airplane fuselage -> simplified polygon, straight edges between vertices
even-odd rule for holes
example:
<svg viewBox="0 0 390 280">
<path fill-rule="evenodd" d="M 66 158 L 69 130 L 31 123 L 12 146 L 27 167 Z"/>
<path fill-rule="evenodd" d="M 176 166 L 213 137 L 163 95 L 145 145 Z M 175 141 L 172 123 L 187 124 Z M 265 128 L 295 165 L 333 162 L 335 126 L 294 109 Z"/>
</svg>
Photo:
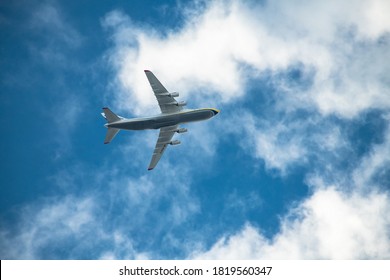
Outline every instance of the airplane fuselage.
<svg viewBox="0 0 390 280">
<path fill-rule="evenodd" d="M 185 110 L 173 113 L 157 115 L 157 116 L 141 118 L 126 119 L 122 119 L 118 121 L 106 124 L 106 127 L 110 127 L 119 129 L 130 130 L 161 129 L 159 128 L 176 125 L 183 123 L 186 123 L 200 121 L 208 119 L 214 116 L 220 112 L 216 109 L 210 108 L 204 108 L 200 109 Z"/>
</svg>

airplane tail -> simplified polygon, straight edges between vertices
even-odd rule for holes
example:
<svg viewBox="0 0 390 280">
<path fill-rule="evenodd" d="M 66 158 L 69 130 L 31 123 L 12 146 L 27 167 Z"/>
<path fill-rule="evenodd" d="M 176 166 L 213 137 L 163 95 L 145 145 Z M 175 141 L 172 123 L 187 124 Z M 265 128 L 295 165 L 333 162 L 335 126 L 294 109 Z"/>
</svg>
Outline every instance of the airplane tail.
<svg viewBox="0 0 390 280">
<path fill-rule="evenodd" d="M 105 107 L 104 106 L 102 116 L 106 119 L 108 123 L 116 122 L 117 121 L 121 120 L 121 118 L 110 110 L 109 108 Z"/>
<path fill-rule="evenodd" d="M 108 128 L 104 142 L 104 144 L 106 144 L 110 143 L 120 130 L 120 129 L 108 127 Z"/>
<path fill-rule="evenodd" d="M 114 113 L 108 108 L 104 106 L 102 116 L 106 119 L 108 124 L 121 120 L 121 118 Z M 120 130 L 120 129 L 110 127 L 106 127 L 108 128 L 104 142 L 104 144 L 107 144 L 111 142 Z"/>
</svg>

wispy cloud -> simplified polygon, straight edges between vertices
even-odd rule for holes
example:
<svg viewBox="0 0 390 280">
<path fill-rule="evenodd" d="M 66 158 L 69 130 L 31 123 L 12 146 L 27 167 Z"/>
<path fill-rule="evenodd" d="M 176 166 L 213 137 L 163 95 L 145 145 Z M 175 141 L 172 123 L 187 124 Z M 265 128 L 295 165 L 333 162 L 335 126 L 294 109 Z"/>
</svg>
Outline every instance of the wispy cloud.
<svg viewBox="0 0 390 280">
<path fill-rule="evenodd" d="M 73 49 L 80 47 L 83 42 L 83 36 L 67 21 L 58 4 L 54 1 L 44 1 L 42 4 L 34 8 L 31 19 L 30 24 L 30 28 L 42 31 L 42 36 L 45 36 L 48 44 L 52 47 L 60 44 L 64 47 L 68 48 Z"/>
<path fill-rule="evenodd" d="M 39 199 L 33 204 L 26 205 L 17 209 L 19 222 L 9 227 L 2 225 L 0 233 L 1 258 L 6 259 L 84 259 L 102 258 L 107 259 L 132 259 L 159 258 L 163 257 L 161 250 L 179 250 L 181 244 L 173 233 L 180 232 L 181 227 L 186 224 L 190 217 L 200 211 L 199 201 L 193 197 L 190 187 L 191 182 L 183 169 L 181 173 L 175 173 L 169 163 L 162 164 L 156 174 L 149 173 L 138 176 L 129 176 L 117 163 L 112 163 L 110 169 L 103 168 L 96 170 L 81 164 L 64 168 L 50 179 L 52 189 L 57 191 L 57 195 Z"/>
<path fill-rule="evenodd" d="M 390 220 L 387 214 L 389 210 L 390 200 L 388 196 L 384 194 L 372 193 L 367 196 L 355 195 L 347 196 L 331 187 L 319 191 L 290 212 L 290 216 L 284 217 L 281 222 L 281 231 L 270 240 L 262 235 L 257 228 L 248 224 L 236 234 L 223 237 L 208 250 L 201 252 L 196 252 L 190 257 L 197 259 L 386 259 L 390 258 L 390 249 L 389 228 Z"/>
<path fill-rule="evenodd" d="M 388 181 L 390 170 L 389 171 L 390 155 L 390 124 L 384 132 L 384 139 L 380 144 L 376 144 L 372 146 L 369 152 L 359 163 L 358 167 L 354 171 L 352 175 L 353 181 L 357 188 L 358 188 L 362 191 L 368 191 L 374 187 L 378 188 L 382 188 L 382 190 L 388 190 L 390 186 L 390 182 Z M 385 121 L 389 122 L 389 116 L 387 116 Z"/>
<path fill-rule="evenodd" d="M 76 122 L 80 120 L 82 109 L 85 105 L 85 97 L 82 96 L 83 90 L 78 88 L 76 89 L 66 78 L 72 75 L 76 75 L 81 78 L 84 75 L 86 68 L 79 59 L 78 52 L 85 44 L 85 38 L 73 24 L 72 19 L 67 16 L 60 4 L 56 1 L 45 1 L 31 6 L 30 18 L 26 20 L 28 30 L 31 38 L 27 39 L 30 53 L 30 63 L 34 63 L 42 73 L 50 78 L 42 86 L 51 92 L 52 98 L 55 104 L 49 108 L 43 113 L 48 120 L 54 122 L 50 129 L 54 129 L 52 138 L 57 142 L 58 147 L 54 153 L 53 158 L 55 160 L 62 158 L 70 152 L 72 136 L 76 126 Z"/>
<path fill-rule="evenodd" d="M 95 222 L 92 212 L 94 204 L 90 198 L 79 198 L 72 196 L 64 196 L 66 197 L 51 199 L 41 207 L 30 205 L 23 208 L 20 217 L 20 228 L 7 230 L 4 227 L 1 231 L 1 237 L 0 241 L 2 250 L 2 258 L 7 259 L 40 259 L 42 255 L 46 255 L 46 258 L 58 258 L 58 252 L 55 250 L 64 250 L 56 246 L 67 243 L 74 245 L 69 247 L 71 251 L 76 250 L 78 246 L 89 246 L 87 245 L 74 244 L 71 239 L 75 236 L 85 236 L 89 231 Z M 73 252 L 67 252 L 71 258 Z"/>
</svg>

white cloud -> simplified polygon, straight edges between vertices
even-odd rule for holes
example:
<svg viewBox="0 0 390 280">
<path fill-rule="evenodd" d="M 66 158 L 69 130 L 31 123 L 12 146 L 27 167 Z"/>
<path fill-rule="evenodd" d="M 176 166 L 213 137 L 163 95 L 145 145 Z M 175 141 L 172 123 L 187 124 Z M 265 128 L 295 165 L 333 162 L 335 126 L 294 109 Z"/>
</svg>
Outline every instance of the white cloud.
<svg viewBox="0 0 390 280">
<path fill-rule="evenodd" d="M 111 260 L 126 259 L 131 259 L 146 260 L 152 258 L 146 253 L 140 253 L 135 250 L 133 244 L 132 240 L 125 234 L 119 231 L 116 231 L 111 234 L 110 238 L 113 240 L 113 244 L 109 249 L 105 251 L 100 255 L 99 259 Z"/>
<path fill-rule="evenodd" d="M 313 84 L 306 92 L 293 92 L 295 99 L 301 101 L 301 106 L 314 105 L 322 114 L 337 114 L 344 117 L 350 118 L 369 108 L 390 108 L 387 75 L 389 68 L 384 57 L 389 57 L 389 37 L 390 25 L 389 20 L 379 20 L 390 12 L 390 8 L 386 1 L 349 1 L 342 2 L 296 1 L 270 2 L 260 6 L 236 1 L 214 1 L 202 12 L 189 13 L 182 28 L 162 34 L 155 29 L 138 25 L 121 12 L 114 11 L 106 16 L 103 25 L 113 32 L 113 39 L 115 46 L 109 57 L 118 74 L 118 83 L 122 90 L 118 96 L 120 105 L 138 114 L 153 107 L 154 101 L 142 70 L 146 68 L 154 70 L 169 89 L 180 91 L 198 100 L 202 97 L 215 102 L 230 102 L 245 95 L 247 77 L 255 77 L 266 71 L 277 72 L 285 69 L 299 62 L 313 70 L 315 74 Z"/>
<path fill-rule="evenodd" d="M 220 2 L 215 2 L 202 14 L 198 14 L 188 19 L 183 29 L 176 32 L 172 32 L 164 36 L 149 28 L 144 28 L 136 25 L 125 15 L 117 11 L 112 12 L 105 17 L 104 26 L 113 28 L 115 48 L 110 57 L 112 63 L 118 72 L 118 81 L 123 90 L 119 98 L 119 102 L 126 102 L 128 108 L 138 113 L 152 106 L 155 102 L 142 70 L 147 69 L 153 70 L 168 89 L 177 90 L 186 94 L 191 92 L 198 102 L 204 97 L 214 101 L 227 102 L 243 95 L 245 91 L 245 76 L 240 64 L 257 65 L 263 69 L 268 66 L 273 67 L 286 66 L 285 58 L 292 59 L 293 52 L 279 38 L 271 38 L 261 26 L 256 25 L 256 20 L 247 8 L 234 3 L 227 6 Z M 260 43 L 269 40 L 273 41 L 274 48 L 263 48 Z M 270 60 L 270 56 L 275 52 L 279 54 L 274 60 Z"/>
<path fill-rule="evenodd" d="M 385 33 L 390 31 L 390 20 L 385 16 L 390 9 L 390 4 L 386 1 L 381 0 L 369 1 L 360 0 L 344 1 L 328 1 L 324 2 L 320 1 L 295 0 L 291 1 L 281 1 L 268 3 L 267 7 L 268 11 L 273 11 L 277 16 L 272 23 L 279 26 L 285 23 L 277 24 L 277 19 L 284 15 L 283 19 L 288 20 L 295 26 L 291 31 L 300 30 L 305 30 L 312 36 L 319 39 L 332 40 L 334 36 L 339 30 L 340 27 L 356 27 L 360 36 L 369 38 L 374 40 L 381 36 Z"/>
<path fill-rule="evenodd" d="M 273 86 L 269 94 L 275 97 L 274 113 L 283 112 L 284 120 L 275 118 L 262 121 L 255 116 L 251 123 L 242 122 L 247 139 L 242 146 L 256 157 L 264 159 L 267 168 L 279 170 L 283 173 L 293 164 L 306 162 L 314 147 L 321 150 L 337 150 L 347 144 L 339 128 L 319 131 L 313 136 L 304 134 L 315 123 L 320 126 L 324 124 L 323 117 L 334 115 L 348 120 L 371 109 L 390 110 L 390 96 L 388 75 L 390 68 L 385 58 L 390 56 L 390 20 L 383 19 L 390 11 L 390 5 L 384 1 L 305 1 L 297 0 L 272 2 L 259 5 L 254 3 L 234 1 L 216 1 L 206 4 L 193 4 L 183 13 L 184 19 L 180 28 L 164 32 L 152 27 L 137 23 L 121 12 L 113 11 L 106 16 L 102 23 L 111 36 L 114 45 L 108 54 L 109 61 L 113 67 L 117 77 L 114 95 L 116 107 L 141 115 L 146 111 L 158 112 L 158 108 L 142 69 L 152 69 L 168 89 L 178 91 L 189 101 L 190 106 L 222 106 L 227 103 L 233 103 L 246 97 L 249 81 L 266 76 L 267 82 Z M 300 109 L 307 110 L 313 115 L 320 114 L 313 119 L 295 120 L 293 113 Z M 297 85 L 292 84 L 288 72 L 296 67 L 302 76 Z M 223 114 L 222 118 L 229 119 L 226 124 L 231 121 L 229 114 Z M 232 129 L 221 127 L 221 133 Z"/>
<path fill-rule="evenodd" d="M 312 196 L 292 207 L 288 215 L 281 218 L 280 225 L 280 231 L 270 239 L 262 234 L 261 229 L 249 224 L 234 234 L 225 234 L 209 248 L 201 250 L 194 250 L 188 258 L 203 259 L 390 259 L 390 219 L 388 215 L 390 208 L 390 199 L 387 180 L 389 156 L 389 127 L 385 127 L 383 139 L 380 143 L 373 145 L 365 156 L 354 165 L 355 169 L 350 170 L 346 168 L 338 171 L 337 164 L 337 157 L 350 148 L 350 143 L 345 137 L 338 126 L 330 127 L 328 123 L 318 124 L 313 120 L 302 122 L 297 131 L 288 137 L 289 142 L 297 143 L 302 150 L 302 155 L 307 154 L 311 164 L 306 181 L 313 192 Z M 278 156 L 278 151 L 283 151 L 283 143 L 271 138 L 263 147 L 265 151 L 258 156 L 265 159 L 268 167 L 278 168 L 282 171 L 294 163 L 294 157 L 290 155 L 285 158 Z M 256 150 L 260 147 L 257 143 L 260 133 L 284 133 L 278 126 L 272 129 L 257 129 L 263 124 L 252 115 L 248 114 L 245 118 L 248 134 L 252 136 L 251 140 L 245 143 L 247 149 L 252 145 Z M 307 127 L 310 122 L 314 126 L 323 128 L 316 131 Z M 314 154 L 323 162 L 315 164 L 313 159 Z M 316 149 L 311 150 L 312 145 L 320 145 Z M 296 130 L 297 126 L 290 126 Z M 388 116 L 383 118 L 388 121 Z M 309 136 L 306 130 L 311 132 Z"/>
<path fill-rule="evenodd" d="M 289 174 L 291 168 L 306 166 L 310 164 L 312 169 L 319 166 L 322 168 L 328 164 L 334 163 L 342 157 L 346 151 L 350 149 L 350 143 L 339 124 L 322 118 L 318 115 L 312 115 L 308 117 L 299 117 L 287 114 L 283 117 L 273 110 L 268 113 L 269 117 L 265 118 L 262 116 L 257 117 L 253 112 L 243 112 L 236 109 L 231 116 L 225 116 L 218 124 L 218 129 L 230 137 L 229 133 L 235 135 L 239 138 L 234 138 L 245 152 L 255 158 L 264 160 L 266 169 L 271 170 L 278 171 L 280 175 L 285 175 Z"/>
<path fill-rule="evenodd" d="M 2 258 L 11 259 L 39 259 L 41 250 L 54 250 L 56 245 L 73 236 L 82 236 L 96 222 L 93 214 L 94 208 L 94 201 L 90 198 L 76 198 L 72 196 L 67 196 L 49 202 L 41 208 L 30 205 L 23 208 L 21 215 L 21 228 L 18 228 L 16 234 L 11 230 L 2 229 L 0 239 L 2 250 Z M 50 248 L 46 248 L 51 244 Z"/>
<path fill-rule="evenodd" d="M 304 164 L 307 151 L 304 145 L 302 137 L 297 134 L 292 135 L 288 132 L 295 127 L 290 123 L 288 127 L 282 123 L 275 126 L 266 126 L 265 129 L 261 129 L 252 135 L 255 146 L 255 155 L 260 158 L 264 159 L 267 167 L 270 168 L 274 168 L 282 171 L 283 174 L 286 170 L 286 167 L 299 162 Z"/>
<path fill-rule="evenodd" d="M 135 178 L 127 178 L 122 181 L 115 181 L 111 183 L 112 187 L 128 200 L 130 204 L 123 209 L 130 215 L 136 210 L 137 216 L 133 217 L 132 222 L 136 225 L 142 226 L 148 220 L 152 220 L 156 222 L 155 227 L 155 235 L 161 228 L 165 228 L 167 225 L 172 226 L 178 225 L 186 221 L 188 217 L 199 211 L 199 205 L 197 199 L 191 196 L 191 191 L 189 187 L 192 179 L 187 176 L 186 165 L 178 173 L 173 169 L 169 163 L 164 163 L 159 166 L 158 174 L 148 174 Z M 156 208 L 161 203 L 167 203 L 164 213 L 164 224 L 157 223 L 161 214 Z"/>
<path fill-rule="evenodd" d="M 352 178 L 355 186 L 363 191 L 369 190 L 373 187 L 377 187 L 379 181 L 382 186 L 380 186 L 388 189 L 390 186 L 389 182 L 377 177 L 382 175 L 386 176 L 385 172 L 390 172 L 389 168 L 390 164 L 390 126 L 388 126 L 384 133 L 384 140 L 382 143 L 374 145 L 371 149 L 369 153 L 360 161 L 358 167 L 354 170 Z M 389 121 L 390 117 L 387 116 L 386 120 Z"/>
<path fill-rule="evenodd" d="M 184 168 L 178 173 L 174 171 L 168 162 L 161 164 L 156 172 L 151 173 L 144 169 L 144 175 L 132 176 L 128 174 L 128 169 L 124 168 L 120 159 L 119 163 L 111 162 L 108 166 L 104 164 L 99 170 L 89 168 L 82 164 L 67 167 L 49 178 L 53 190 L 59 189 L 64 194 L 37 200 L 32 204 L 16 208 L 18 223 L 12 224 L 5 223 L 0 230 L 0 237 L 1 257 L 5 259 L 54 259 L 59 258 L 70 259 L 74 258 L 129 259 L 144 259 L 160 257 L 160 251 L 153 248 L 161 237 L 166 241 L 160 246 L 170 248 L 183 245 L 171 237 L 172 231 L 178 230 L 188 221 L 191 216 L 199 212 L 200 207 L 197 198 L 193 196 L 190 186 L 191 180 Z"/>
<path fill-rule="evenodd" d="M 355 194 L 347 195 L 332 188 L 317 191 L 314 195 L 303 202 L 286 217 L 282 219 L 281 231 L 270 240 L 265 237 L 254 227 L 248 224 L 239 232 L 231 236 L 224 236 L 212 246 L 208 251 L 196 252 L 189 257 L 197 259 L 386 259 L 390 258 L 390 219 L 388 215 L 390 208 L 390 199 L 387 195 L 373 192 L 366 196 Z"/>
</svg>

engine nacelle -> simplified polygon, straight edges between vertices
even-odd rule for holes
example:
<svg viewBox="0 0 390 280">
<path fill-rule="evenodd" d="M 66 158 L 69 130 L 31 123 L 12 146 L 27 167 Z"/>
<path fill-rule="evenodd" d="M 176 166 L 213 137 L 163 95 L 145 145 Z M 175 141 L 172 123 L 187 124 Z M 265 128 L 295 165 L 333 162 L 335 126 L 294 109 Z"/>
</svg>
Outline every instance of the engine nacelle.
<svg viewBox="0 0 390 280">
<path fill-rule="evenodd" d="M 179 128 L 179 129 L 175 131 L 178 133 L 184 133 L 188 131 L 186 128 Z"/>
<path fill-rule="evenodd" d="M 177 92 L 171 92 L 173 93 L 169 93 L 168 96 L 173 97 L 178 97 L 179 95 L 179 93 Z"/>
<path fill-rule="evenodd" d="M 170 93 L 161 93 L 157 95 L 161 96 L 165 96 L 174 97 L 178 97 L 179 95 L 179 93 L 177 92 L 174 92 Z"/>
<path fill-rule="evenodd" d="M 173 140 L 168 144 L 173 145 L 179 145 L 181 142 L 178 140 Z"/>
<path fill-rule="evenodd" d="M 177 103 L 177 106 L 186 106 L 187 104 L 187 102 L 185 101 L 181 101 Z"/>
<path fill-rule="evenodd" d="M 187 104 L 187 102 L 183 101 L 179 101 L 181 102 L 175 102 L 167 103 L 171 105 L 182 106 L 186 106 Z"/>
</svg>

